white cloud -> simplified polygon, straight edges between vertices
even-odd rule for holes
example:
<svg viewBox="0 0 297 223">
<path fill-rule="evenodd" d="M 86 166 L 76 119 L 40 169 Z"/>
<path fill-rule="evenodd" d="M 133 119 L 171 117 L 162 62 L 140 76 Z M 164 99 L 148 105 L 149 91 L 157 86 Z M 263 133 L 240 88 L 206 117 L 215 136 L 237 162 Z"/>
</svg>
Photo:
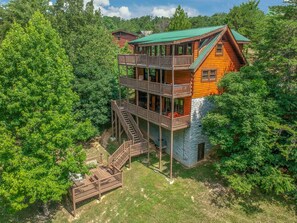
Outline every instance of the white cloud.
<svg viewBox="0 0 297 223">
<path fill-rule="evenodd" d="M 120 17 L 126 19 L 127 19 L 131 18 L 131 14 L 132 15 L 128 7 L 127 6 L 123 6 L 119 7 L 110 6 L 108 7 L 100 7 L 102 14 L 104 15 L 114 17 L 112 16 Z"/>
<path fill-rule="evenodd" d="M 172 17 L 177 7 L 176 5 L 158 5 L 160 6 L 148 7 L 142 7 L 138 9 L 133 9 L 133 13 L 134 11 L 138 14 L 135 15 L 132 15 L 132 17 L 137 17 L 145 15 L 149 15 L 161 17 Z M 200 14 L 197 10 L 186 6 L 181 6 L 190 17 L 199 15 Z"/>
<path fill-rule="evenodd" d="M 128 19 L 148 15 L 162 17 L 172 17 L 177 7 L 177 5 L 172 5 L 174 4 L 169 5 L 149 6 L 144 6 L 134 5 L 130 6 L 130 8 L 126 6 L 115 7 L 115 6 L 110 5 L 110 0 L 94 0 L 94 4 L 95 8 L 100 8 L 103 15 L 108 16 L 113 16 L 120 17 L 124 19 Z M 199 12 L 195 9 L 186 6 L 182 6 L 186 13 L 187 11 L 188 16 L 194 16 L 199 15 Z M 85 4 L 91 0 L 84 0 Z"/>
<path fill-rule="evenodd" d="M 159 6 L 157 7 L 153 7 L 152 12 L 151 10 L 151 15 L 154 16 L 163 17 L 161 16 L 166 17 L 171 17 L 174 13 L 176 9 L 175 7 L 168 8 L 168 5 L 167 7 L 165 6 Z"/>
<path fill-rule="evenodd" d="M 93 3 L 96 9 L 97 8 L 100 6 L 104 6 L 102 7 L 109 6 L 110 5 L 110 1 L 108 0 L 94 0 Z M 90 0 L 84 0 L 84 4 L 87 4 L 85 3 L 90 2 Z"/>
</svg>

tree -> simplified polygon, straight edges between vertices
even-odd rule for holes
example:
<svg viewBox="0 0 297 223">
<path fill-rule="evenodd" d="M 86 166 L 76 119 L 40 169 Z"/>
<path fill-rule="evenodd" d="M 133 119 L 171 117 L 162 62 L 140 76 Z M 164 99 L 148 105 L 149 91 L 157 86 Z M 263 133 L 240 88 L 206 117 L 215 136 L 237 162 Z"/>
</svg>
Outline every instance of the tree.
<svg viewBox="0 0 297 223">
<path fill-rule="evenodd" d="M 233 73 L 226 75 L 219 84 L 219 88 L 224 90 L 223 94 L 212 98 L 216 108 L 203 119 L 203 128 L 213 145 L 219 145 L 218 153 L 221 158 L 217 165 L 217 167 L 222 176 L 227 180 L 233 189 L 242 194 L 249 194 L 254 190 L 259 188 L 266 192 L 273 192 L 277 194 L 283 194 L 296 190 L 296 186 L 294 183 L 294 177 L 288 169 L 288 166 L 293 162 L 296 168 L 296 151 L 291 147 L 279 147 L 278 143 L 282 141 L 284 136 L 283 132 L 279 132 L 280 127 L 278 114 L 279 109 L 274 99 L 269 96 L 269 88 L 262 74 L 255 67 L 248 67 L 237 73 Z M 296 130 L 291 129 L 291 140 L 296 136 Z"/>
<path fill-rule="evenodd" d="M 80 100 L 76 103 L 75 110 L 80 120 L 90 119 L 95 127 L 99 129 L 109 121 L 110 113 L 110 101 L 117 97 L 116 83 L 117 79 L 116 70 L 116 57 L 117 49 L 112 36 L 103 25 L 102 19 L 100 11 L 94 11 L 93 1 L 89 2 L 84 9 L 83 0 L 75 1 L 69 0 L 57 1 L 54 7 L 53 25 L 59 32 L 62 38 L 64 46 L 74 69 L 75 78 L 74 81 L 74 89 L 79 96 Z"/>
<path fill-rule="evenodd" d="M 45 213 L 47 213 L 47 204 L 52 201 L 59 201 L 67 191 L 70 185 L 69 174 L 75 172 L 86 172 L 84 165 L 85 154 L 81 147 L 74 145 L 79 140 L 85 140 L 94 133 L 90 123 L 77 123 L 72 112 L 74 103 L 77 99 L 77 95 L 72 90 L 73 73 L 71 65 L 65 52 L 58 34 L 40 12 L 36 12 L 25 28 L 15 23 L 7 34 L 0 48 L 0 156 L 0 195 L 10 206 L 14 210 L 20 210 L 35 202 L 43 202 Z"/>
<path fill-rule="evenodd" d="M 191 28 L 191 24 L 188 17 L 187 13 L 182 9 L 180 5 L 179 4 L 172 18 L 171 19 L 169 26 L 169 31 L 180 30 L 188 29 Z"/>
<path fill-rule="evenodd" d="M 247 2 L 242 3 L 238 6 L 234 6 L 229 12 L 226 19 L 226 23 L 232 28 L 233 28 L 239 32 L 243 35 L 248 37 L 249 38 L 253 41 L 258 41 L 258 34 L 261 29 L 265 17 L 264 12 L 260 10 L 258 6 L 260 1 L 258 0 L 250 0 Z"/>
<path fill-rule="evenodd" d="M 31 1 L 25 0 L 12 0 L 5 4 L 0 6 L 0 15 L 1 19 L 0 30 L 0 41 L 2 41 L 6 33 L 10 28 L 13 23 L 13 22 L 17 22 L 22 25 L 23 25 L 27 24 L 29 20 L 32 16 L 35 11 L 38 10 L 43 13 L 45 14 L 49 9 L 49 0 L 29 0 Z"/>
<path fill-rule="evenodd" d="M 282 119 L 286 122 L 292 123 L 297 121 L 297 55 L 297 37 L 297 1 L 291 1 L 289 5 L 271 7 L 261 31 L 260 36 L 260 41 L 256 42 L 256 48 L 258 52 L 258 63 L 262 68 L 271 90 L 272 97 L 276 99 L 282 112 Z"/>
</svg>

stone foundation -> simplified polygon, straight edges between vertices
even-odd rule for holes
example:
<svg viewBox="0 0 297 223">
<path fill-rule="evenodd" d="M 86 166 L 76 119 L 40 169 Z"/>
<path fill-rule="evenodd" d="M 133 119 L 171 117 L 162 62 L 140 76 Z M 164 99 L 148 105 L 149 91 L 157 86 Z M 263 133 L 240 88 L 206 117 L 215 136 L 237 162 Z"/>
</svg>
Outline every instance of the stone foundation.
<svg viewBox="0 0 297 223">
<path fill-rule="evenodd" d="M 205 155 L 210 150 L 211 146 L 207 137 L 202 134 L 202 125 L 201 120 L 212 108 L 212 104 L 205 98 L 200 98 L 196 99 L 192 99 L 191 112 L 191 125 L 188 129 L 179 130 L 174 132 L 174 158 L 186 166 L 189 167 L 196 165 L 198 156 L 198 144 L 205 143 Z M 150 123 L 150 138 L 155 141 L 159 138 L 159 126 L 154 124 Z M 170 131 L 162 128 L 162 136 L 167 142 L 167 153 L 170 154 Z M 140 128 L 143 132 L 147 132 L 147 123 L 145 120 L 139 119 Z"/>
</svg>

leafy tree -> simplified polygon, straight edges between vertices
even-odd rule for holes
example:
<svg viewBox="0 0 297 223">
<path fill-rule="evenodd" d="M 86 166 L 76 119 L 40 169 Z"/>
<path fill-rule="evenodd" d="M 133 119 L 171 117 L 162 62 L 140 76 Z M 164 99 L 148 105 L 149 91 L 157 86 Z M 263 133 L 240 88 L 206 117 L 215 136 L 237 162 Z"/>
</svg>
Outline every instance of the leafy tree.
<svg viewBox="0 0 297 223">
<path fill-rule="evenodd" d="M 236 29 L 239 32 L 243 35 L 248 37 L 249 38 L 253 41 L 257 41 L 258 40 L 258 36 L 257 35 L 262 26 L 265 17 L 264 12 L 260 10 L 258 6 L 260 1 L 258 0 L 250 0 L 246 2 L 243 3 L 238 6 L 234 6 L 229 12 L 226 19 L 227 24 L 232 28 Z"/>
<path fill-rule="evenodd" d="M 79 140 L 85 140 L 94 133 L 89 122 L 77 124 L 72 113 L 74 103 L 77 99 L 77 95 L 72 90 L 72 83 L 73 78 L 72 67 L 64 50 L 58 34 L 40 12 L 36 12 L 25 29 L 20 25 L 15 23 L 4 39 L 0 49 L 0 182 L 0 195 L 13 210 L 20 210 L 35 202 L 43 202 L 47 214 L 47 204 L 51 201 L 59 201 L 70 186 L 69 173 L 74 172 L 85 172 L 84 164 L 85 154 L 81 148 L 74 144 Z"/>
<path fill-rule="evenodd" d="M 297 120 L 297 40 L 297 1 L 291 1 L 291 3 L 285 6 L 279 6 L 271 7 L 265 23 L 262 28 L 260 42 L 259 40 L 256 44 L 258 52 L 258 62 L 263 70 L 265 71 L 265 77 L 267 80 L 271 89 L 272 96 L 277 100 L 282 111 L 282 117 L 284 121 L 292 123 Z"/>
<path fill-rule="evenodd" d="M 172 18 L 171 19 L 169 26 L 169 30 L 171 31 L 178 30 L 182 30 L 191 28 L 191 24 L 188 17 L 187 13 L 182 9 L 180 5 L 176 8 L 176 10 Z"/>
<path fill-rule="evenodd" d="M 75 78 L 74 83 L 74 90 L 78 93 L 80 100 L 76 103 L 75 110 L 80 120 L 90 119 L 98 129 L 109 121 L 110 111 L 110 100 L 117 97 L 116 82 L 117 78 L 115 69 L 117 48 L 110 33 L 104 28 L 100 11 L 94 11 L 94 7 L 92 1 L 87 4 L 86 8 L 84 8 L 83 0 L 76 1 L 70 0 L 59 0 L 54 6 L 53 26 L 57 29 L 62 37 L 64 46 L 72 64 L 74 69 Z M 65 2 L 68 7 L 65 7 Z"/>
<path fill-rule="evenodd" d="M 288 171 L 289 162 L 296 163 L 296 151 L 290 146 L 279 147 L 278 143 L 283 140 L 284 134 L 280 130 L 278 114 L 279 110 L 274 99 L 269 97 L 269 88 L 261 73 L 252 67 L 247 67 L 240 72 L 228 74 L 219 84 L 219 88 L 225 90 L 222 95 L 213 97 L 213 101 L 215 106 L 215 110 L 207 115 L 203 120 L 204 131 L 208 134 L 210 140 L 213 145 L 219 145 L 219 154 L 221 158 L 217 165 L 218 170 L 222 175 L 230 184 L 233 189 L 243 194 L 249 194 L 254 190 L 259 188 L 267 192 L 273 192 L 279 194 L 290 192 L 295 190 L 294 178 Z M 291 138 L 296 137 L 296 130 L 291 129 Z M 291 140 L 287 138 L 287 143 Z"/>
<path fill-rule="evenodd" d="M 32 16 L 35 11 L 38 10 L 41 12 L 46 13 L 49 8 L 49 0 L 29 0 L 31 1 L 25 0 L 12 0 L 5 4 L 0 6 L 0 15 L 1 19 L 0 28 L 0 40 L 2 41 L 6 33 L 10 28 L 13 23 L 13 22 L 17 22 L 22 25 L 23 25 L 27 24 L 29 20 Z"/>
</svg>

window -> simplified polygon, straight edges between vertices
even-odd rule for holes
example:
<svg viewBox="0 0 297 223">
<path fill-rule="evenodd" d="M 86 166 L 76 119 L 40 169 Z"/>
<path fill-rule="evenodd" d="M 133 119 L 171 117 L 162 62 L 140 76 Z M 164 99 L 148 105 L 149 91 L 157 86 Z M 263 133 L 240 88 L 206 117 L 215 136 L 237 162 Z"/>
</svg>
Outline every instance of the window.
<svg viewBox="0 0 297 223">
<path fill-rule="evenodd" d="M 175 99 L 174 110 L 176 112 L 181 115 L 185 114 L 184 113 L 184 99 Z"/>
<path fill-rule="evenodd" d="M 202 70 L 202 82 L 205 82 L 216 81 L 216 75 L 217 71 L 214 69 L 210 69 L 212 70 Z"/>
<path fill-rule="evenodd" d="M 222 43 L 218 43 L 216 47 L 216 55 L 223 55 L 223 44 Z"/>
<path fill-rule="evenodd" d="M 183 46 L 181 45 L 178 46 L 177 54 L 179 55 L 183 55 Z"/>
<path fill-rule="evenodd" d="M 192 55 L 192 43 L 188 43 L 187 46 L 187 55 Z"/>
</svg>

